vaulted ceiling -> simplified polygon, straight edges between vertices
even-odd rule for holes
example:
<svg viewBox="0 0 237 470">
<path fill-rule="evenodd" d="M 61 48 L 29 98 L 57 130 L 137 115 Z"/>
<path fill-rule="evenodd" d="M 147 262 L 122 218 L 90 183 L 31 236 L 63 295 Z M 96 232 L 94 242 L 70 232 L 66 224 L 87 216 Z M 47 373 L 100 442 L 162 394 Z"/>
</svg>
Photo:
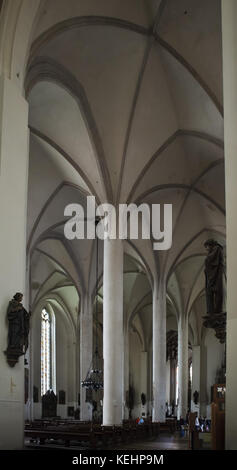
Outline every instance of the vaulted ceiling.
<svg viewBox="0 0 237 470">
<path fill-rule="evenodd" d="M 210 236 L 225 244 L 225 198 L 224 173 L 221 32 L 221 2 L 217 0 L 77 0 L 47 0 L 41 2 L 34 28 L 25 79 L 26 96 L 29 103 L 30 153 L 28 212 L 28 251 L 31 257 L 32 302 L 50 289 L 55 293 L 61 283 L 69 309 L 75 309 L 66 293 L 74 285 L 78 296 L 93 293 L 95 288 L 95 243 L 91 240 L 68 241 L 63 237 L 64 207 L 71 202 L 86 205 L 86 195 L 93 194 L 98 202 L 141 202 L 173 205 L 173 244 L 169 251 L 154 251 L 150 240 L 134 240 L 125 242 L 126 263 L 133 263 L 124 275 L 124 304 L 128 321 L 139 315 L 145 332 L 147 326 L 143 320 L 151 314 L 151 286 L 155 275 L 167 278 L 168 316 L 188 315 L 198 324 L 197 317 L 204 313 L 201 300 L 204 287 L 203 265 L 205 257 L 204 242 Z M 100 242 L 100 279 L 102 274 L 103 246 Z"/>
</svg>

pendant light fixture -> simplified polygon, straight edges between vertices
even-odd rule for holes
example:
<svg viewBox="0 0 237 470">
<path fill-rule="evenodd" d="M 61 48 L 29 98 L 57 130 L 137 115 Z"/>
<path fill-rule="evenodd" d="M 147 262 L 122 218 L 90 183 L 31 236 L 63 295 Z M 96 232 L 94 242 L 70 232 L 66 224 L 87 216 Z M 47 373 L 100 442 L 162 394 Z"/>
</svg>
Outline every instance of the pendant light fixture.
<svg viewBox="0 0 237 470">
<path fill-rule="evenodd" d="M 99 286 L 98 277 L 99 251 L 99 243 L 97 233 L 96 234 L 96 286 L 95 293 L 96 291 L 95 310 L 96 333 L 95 338 L 96 343 L 95 346 L 95 351 L 93 355 L 91 364 L 86 376 L 85 380 L 81 381 L 81 386 L 89 390 L 95 390 L 96 392 L 103 389 L 103 371 L 100 369 L 99 364 L 100 361 L 98 345 L 98 284 Z M 95 224 L 96 228 L 101 219 L 100 218 L 96 218 Z"/>
</svg>

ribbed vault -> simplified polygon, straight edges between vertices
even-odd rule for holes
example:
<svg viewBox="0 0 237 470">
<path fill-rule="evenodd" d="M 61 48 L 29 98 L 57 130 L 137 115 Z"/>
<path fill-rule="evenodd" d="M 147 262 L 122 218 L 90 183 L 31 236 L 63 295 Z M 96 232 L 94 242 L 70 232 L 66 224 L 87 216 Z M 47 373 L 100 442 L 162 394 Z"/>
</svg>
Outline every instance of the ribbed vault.
<svg viewBox="0 0 237 470">
<path fill-rule="evenodd" d="M 167 0 L 95 1 L 58 0 L 56 10 L 54 0 L 48 0 L 41 3 L 32 33 L 24 84 L 29 105 L 30 151 L 28 220 L 28 249 L 32 266 L 32 285 L 41 284 L 40 290 L 33 289 L 32 301 L 36 301 L 49 292 L 58 295 L 58 289 L 71 289 L 73 285 L 81 295 L 95 295 L 95 243 L 91 240 L 70 241 L 63 239 L 64 207 L 71 202 L 79 203 L 86 207 L 86 196 L 90 194 L 96 197 L 97 202 L 162 204 L 169 203 L 173 204 L 173 244 L 168 252 L 154 252 L 150 240 L 128 240 L 125 244 L 126 259 L 134 259 L 131 266 L 125 266 L 124 279 L 124 307 L 126 321 L 135 327 L 136 318 L 140 317 L 139 330 L 144 342 L 151 340 L 152 287 L 155 276 L 164 276 L 167 281 L 167 318 L 178 318 L 182 315 L 202 316 L 204 307 L 200 301 L 204 286 L 203 266 L 205 255 L 203 244 L 207 238 L 213 237 L 225 244 L 225 199 L 223 153 L 223 121 L 221 67 L 221 33 L 220 2 L 209 0 L 204 2 Z M 103 299 L 103 245 L 99 243 L 99 267 L 100 299 Z M 200 336 L 200 325 L 196 320 L 195 338 Z M 43 264 L 54 263 L 50 272 Z"/>
</svg>

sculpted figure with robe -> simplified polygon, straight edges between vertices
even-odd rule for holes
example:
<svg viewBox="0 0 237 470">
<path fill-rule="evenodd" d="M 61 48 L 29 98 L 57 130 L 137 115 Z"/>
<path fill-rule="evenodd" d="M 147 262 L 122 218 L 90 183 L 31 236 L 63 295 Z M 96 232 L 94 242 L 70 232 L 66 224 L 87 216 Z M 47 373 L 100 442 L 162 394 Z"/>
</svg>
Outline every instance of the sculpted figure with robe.
<svg viewBox="0 0 237 470">
<path fill-rule="evenodd" d="M 223 277 L 224 271 L 223 254 L 223 250 L 222 246 L 212 239 L 208 239 L 204 245 L 208 252 L 205 262 L 206 294 L 207 312 L 209 315 L 223 312 Z"/>
<path fill-rule="evenodd" d="M 12 367 L 18 361 L 18 357 L 26 353 L 28 346 L 28 342 L 30 314 L 25 309 L 22 304 L 23 294 L 17 292 L 9 303 L 7 311 L 8 329 L 8 343 L 6 352 L 5 352 L 8 358 L 8 362 Z"/>
</svg>

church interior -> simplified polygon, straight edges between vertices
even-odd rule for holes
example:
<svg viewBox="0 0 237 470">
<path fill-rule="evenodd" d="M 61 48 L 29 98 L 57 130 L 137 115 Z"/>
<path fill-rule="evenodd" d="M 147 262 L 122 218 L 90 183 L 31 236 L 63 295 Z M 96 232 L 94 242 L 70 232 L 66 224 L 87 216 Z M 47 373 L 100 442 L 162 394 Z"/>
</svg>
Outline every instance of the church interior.
<svg viewBox="0 0 237 470">
<path fill-rule="evenodd" d="M 162 441 L 162 435 L 179 436 L 182 449 L 192 445 L 217 449 L 237 449 L 237 372 L 235 359 L 237 355 L 237 263 L 236 258 L 237 222 L 236 212 L 237 142 L 237 4 L 235 0 L 81 0 L 2 0 L 0 4 L 0 203 L 1 222 L 0 239 L 0 307 L 1 317 L 0 340 L 0 449 L 23 449 L 25 445 L 47 444 L 47 434 L 54 440 L 57 432 L 86 435 L 93 431 L 93 438 L 80 438 L 90 446 L 104 438 L 117 436 L 120 449 L 124 439 L 134 432 L 151 446 Z M 144 204 L 148 207 L 172 205 L 172 245 L 167 249 L 154 250 L 154 238 L 121 239 L 65 238 L 65 208 L 72 204 L 80 205 L 86 217 L 89 196 L 93 196 L 96 205 Z M 213 310 L 208 306 L 209 270 L 213 278 L 218 267 L 221 277 L 213 289 L 214 301 L 220 294 L 221 306 Z M 211 240 L 220 257 L 211 264 L 206 242 Z M 15 311 L 22 312 L 24 339 L 18 335 Z M 22 310 L 16 307 L 16 293 L 23 293 Z M 11 343 L 20 339 L 21 343 L 11 349 Z"/>
</svg>

